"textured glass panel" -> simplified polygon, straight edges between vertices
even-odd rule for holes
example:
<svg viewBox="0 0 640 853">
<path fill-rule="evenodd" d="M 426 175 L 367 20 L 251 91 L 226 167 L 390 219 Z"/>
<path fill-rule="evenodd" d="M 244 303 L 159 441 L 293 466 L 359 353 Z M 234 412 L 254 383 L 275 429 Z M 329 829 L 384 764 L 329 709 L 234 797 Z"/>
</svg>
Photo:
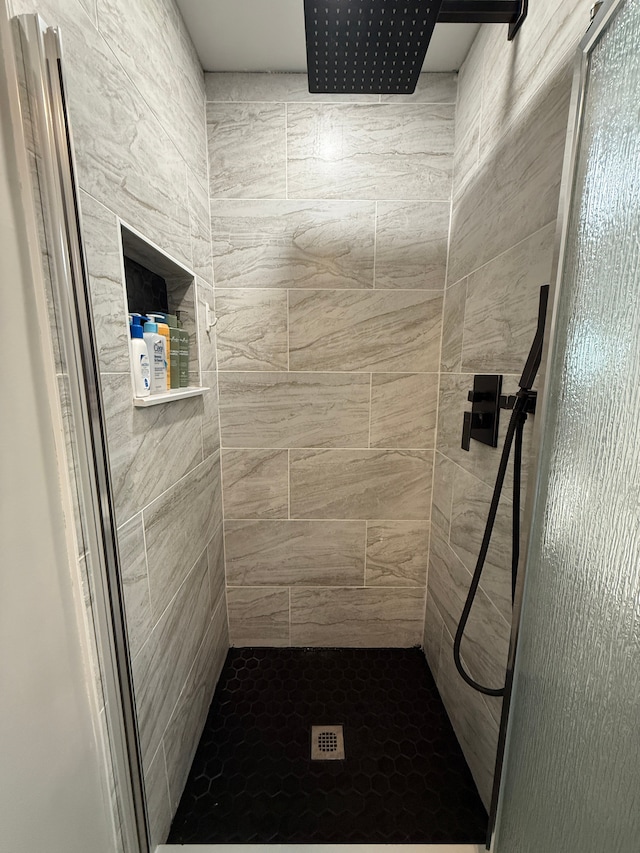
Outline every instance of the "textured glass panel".
<svg viewBox="0 0 640 853">
<path fill-rule="evenodd" d="M 550 397 L 544 436 L 538 500 L 533 525 L 502 799 L 497 820 L 496 853 L 633 853 L 640 850 L 640 53 L 640 1 L 627 0 L 590 53 L 586 97 L 570 215 L 556 343 L 548 372 Z"/>
</svg>

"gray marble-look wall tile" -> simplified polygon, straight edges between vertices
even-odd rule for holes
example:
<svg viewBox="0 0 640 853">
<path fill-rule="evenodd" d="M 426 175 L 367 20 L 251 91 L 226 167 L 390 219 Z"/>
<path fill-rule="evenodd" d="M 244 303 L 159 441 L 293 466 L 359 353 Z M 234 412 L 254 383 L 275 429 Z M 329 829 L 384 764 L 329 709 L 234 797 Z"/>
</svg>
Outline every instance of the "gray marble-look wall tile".
<svg viewBox="0 0 640 853">
<path fill-rule="evenodd" d="M 226 520 L 225 525 L 225 540 L 227 583 L 231 586 L 289 586 L 293 585 L 312 586 L 364 586 L 365 523 L 361 521 L 302 521 L 296 520 L 242 521 Z"/>
<path fill-rule="evenodd" d="M 227 290 L 217 288 L 215 295 L 216 315 L 219 321 L 216 328 L 218 340 L 218 362 L 220 370 L 288 370 L 288 303 L 286 290 L 233 289 Z"/>
<path fill-rule="evenodd" d="M 461 654 L 470 675 L 482 684 L 494 688 L 501 688 L 505 681 L 510 632 L 510 627 L 481 589 L 478 589 L 465 631 L 461 649 Z M 432 597 L 451 636 L 455 636 L 471 581 L 471 574 L 438 533 L 434 532 L 431 543 L 429 565 L 428 595 Z M 495 722 L 499 723 L 499 715 Z"/>
<path fill-rule="evenodd" d="M 510 123 L 516 122 L 538 92 L 560 68 L 571 66 L 578 45 L 589 25 L 592 3 L 588 0 L 567 0 L 559 5 L 553 0 L 538 0 L 535 15 L 526 30 L 521 30 L 516 51 L 505 49 L 502 28 L 495 26 L 486 42 L 486 60 L 483 78 L 482 125 L 480 147 L 483 158 L 490 151 Z"/>
<path fill-rule="evenodd" d="M 195 372 L 199 369 L 206 372 L 213 372 L 217 370 L 216 335 L 216 327 L 207 330 L 206 321 L 206 308 L 209 304 L 211 317 L 215 312 L 215 305 L 214 290 L 203 280 L 199 278 L 195 280 L 197 285 L 197 339 L 195 333 L 195 325 L 190 336 L 190 370 Z M 183 308 L 189 316 L 194 310 L 194 306 L 183 303 Z"/>
<path fill-rule="evenodd" d="M 201 415 L 202 403 L 198 398 L 174 401 L 169 405 L 140 408 L 134 408 L 130 374 L 102 374 L 101 383 L 106 417 L 112 480 L 118 523 L 122 524 L 202 461 Z"/>
<path fill-rule="evenodd" d="M 377 205 L 376 234 L 375 288 L 442 289 L 445 285 L 450 208 L 448 202 L 412 202 L 380 201 Z"/>
<path fill-rule="evenodd" d="M 224 488 L 224 508 L 225 518 L 288 518 L 288 450 L 238 450 L 226 449 L 222 456 L 222 473 Z"/>
<path fill-rule="evenodd" d="M 78 556 L 82 556 L 85 552 L 87 546 L 84 525 L 83 509 L 81 503 L 81 484 L 79 478 L 78 460 L 79 462 L 76 429 L 76 425 L 74 421 L 71 405 L 71 393 L 68 375 L 57 375 L 57 381 L 58 397 L 64 432 L 65 451 L 67 471 L 72 486 L 71 491 L 75 537 Z"/>
<path fill-rule="evenodd" d="M 218 378 L 216 372 L 202 372 L 202 386 L 210 389 L 203 394 L 202 425 L 202 438 L 204 459 L 220 451 L 220 437 L 218 403 Z"/>
<path fill-rule="evenodd" d="M 205 722 L 211 701 L 229 646 L 225 607 L 223 599 L 214 612 L 190 673 L 174 709 L 163 738 L 172 811 L 178 806 Z"/>
<path fill-rule="evenodd" d="M 375 227 L 375 203 L 370 201 L 291 201 L 211 199 L 212 249 L 216 286 L 230 287 L 285 288 L 371 288 L 373 284 Z"/>
<path fill-rule="evenodd" d="M 481 544 L 492 495 L 493 489 L 465 471 L 457 470 L 453 486 L 452 515 L 450 538 L 451 547 L 470 572 L 474 570 Z M 511 620 L 511 515 L 512 503 L 504 494 L 499 506 L 480 586 L 502 614 L 505 620 Z"/>
<path fill-rule="evenodd" d="M 357 589 L 291 589 L 291 642 L 292 646 L 371 647 L 411 647 L 421 642 L 424 622 L 424 589 L 398 589 L 365 588 Z"/>
<path fill-rule="evenodd" d="M 384 521 L 367 522 L 366 587 L 426 587 L 430 527 L 428 522 L 402 521 Z"/>
<path fill-rule="evenodd" d="M 90 551 L 78 559 L 77 568 L 80 579 L 86 622 L 88 626 L 93 625 L 95 617 L 95 603 L 93 590 L 97 580 L 93 571 Z M 105 705 L 105 698 L 102 679 L 103 664 L 95 632 L 89 631 L 87 636 L 90 649 L 88 656 L 93 684 L 98 708 L 103 709 Z"/>
<path fill-rule="evenodd" d="M 353 375 L 290 373 L 219 373 L 220 413 L 223 447 L 263 447 L 278 448 L 308 446 L 366 446 L 368 437 L 369 401 L 369 376 Z"/>
<path fill-rule="evenodd" d="M 551 81 L 519 123 L 511 127 L 492 149 L 491 159 L 482 162 L 474 179 L 453 205 L 448 274 L 448 282 L 456 282 L 512 246 L 556 219 L 565 142 L 570 90 L 570 75 L 565 74 L 558 79 Z"/>
<path fill-rule="evenodd" d="M 213 274 L 211 250 L 211 234 L 208 191 L 190 169 L 187 170 L 188 200 L 192 259 L 191 268 L 194 273 L 209 285 L 213 286 Z"/>
<path fill-rule="evenodd" d="M 458 74 L 458 94 L 456 110 L 456 126 L 454 156 L 453 194 L 455 199 L 474 175 L 478 164 L 484 56 L 487 34 L 492 25 L 487 25 L 480 29 Z M 495 29 L 503 31 L 498 25 L 494 25 Z"/>
<path fill-rule="evenodd" d="M 80 187 L 183 263 L 190 267 L 191 255 L 185 161 L 155 113 L 156 102 L 151 106 L 142 98 L 121 63 L 103 37 L 76 14 L 73 5 L 56 2 L 53 8 L 42 2 L 37 10 L 61 27 L 65 41 L 65 74 Z M 167 99 L 164 90 L 159 97 L 169 102 L 169 109 L 176 109 L 175 99 Z M 134 63 L 141 47 L 137 42 L 131 58 Z"/>
<path fill-rule="evenodd" d="M 225 584 L 226 582 L 225 571 L 224 538 L 223 527 L 223 523 L 218 523 L 213 536 L 207 547 L 207 553 L 210 585 L 211 601 L 211 612 L 213 613 L 218 605 L 221 601 L 226 615 Z"/>
<path fill-rule="evenodd" d="M 424 72 L 419 75 L 415 92 L 411 94 L 405 94 L 381 95 L 381 103 L 392 103 L 396 104 L 405 103 L 440 104 L 455 104 L 457 95 L 457 73 L 444 73 Z"/>
<path fill-rule="evenodd" d="M 307 73 L 243 73 L 205 73 L 206 96 L 208 101 L 232 101 L 241 102 L 264 101 L 289 102 L 303 101 L 314 102 L 365 102 L 378 103 L 381 97 L 376 94 L 352 95 L 320 93 L 309 93 Z M 435 88 L 444 95 L 446 82 L 441 85 L 435 84 Z"/>
<path fill-rule="evenodd" d="M 289 295 L 289 329 L 290 369 L 296 370 L 377 371 L 420 372 L 438 371 L 441 332 L 442 295 L 434 291 L 415 292 L 409 291 L 340 292 L 320 291 L 291 291 Z"/>
<path fill-rule="evenodd" d="M 442 640 L 442 633 L 444 629 L 444 624 L 442 618 L 434 601 L 432 594 L 427 589 L 427 595 L 425 613 L 425 622 L 423 640 L 423 649 L 431 672 L 436 682 L 438 678 Z"/>
<path fill-rule="evenodd" d="M 119 246 L 119 224 L 115 215 L 84 192 L 80 192 L 81 220 L 91 294 L 92 312 L 100 370 L 109 373 L 128 373 L 130 369 L 129 354 L 129 338 L 126 299 L 122 276 L 122 262 Z"/>
<path fill-rule="evenodd" d="M 206 179 L 206 147 L 203 111 L 204 101 L 204 81 L 201 67 L 181 16 L 172 0 L 158 0 L 152 3 L 131 3 L 126 0 L 98 0 L 98 22 L 99 30 L 138 91 L 157 117 L 174 144 L 204 183 Z"/>
<path fill-rule="evenodd" d="M 522 370 L 534 336 L 538 313 L 539 287 L 550 281 L 556 223 L 552 223 L 470 275 L 468 279 L 462 355 L 462 371 L 468 373 L 516 373 Z"/>
<path fill-rule="evenodd" d="M 168 836 L 173 813 L 169 797 L 169 790 L 166 770 L 163 744 L 161 742 L 155 755 L 149 764 L 144 775 L 144 785 L 152 848 L 159 844 L 164 844 Z"/>
<path fill-rule="evenodd" d="M 120 558 L 120 566 L 127 620 L 127 632 L 131 658 L 135 657 L 151 632 L 154 622 L 152 615 L 148 579 L 143 522 L 141 512 L 118 529 L 118 543 Z"/>
<path fill-rule="evenodd" d="M 209 185 L 211 198 L 286 198 L 286 162 L 285 105 L 281 103 L 207 103 L 207 128 L 209 159 Z"/>
<path fill-rule="evenodd" d="M 435 435 L 438 389 L 438 374 L 372 374 L 371 399 L 370 447 L 382 447 L 431 448 L 435 446 Z"/>
<path fill-rule="evenodd" d="M 291 516 L 299 518 L 343 518 L 417 520 L 428 520 L 430 512 L 433 460 L 433 452 L 416 450 L 290 450 L 290 488 Z"/>
<path fill-rule="evenodd" d="M 453 492 L 453 482 L 456 472 L 454 463 L 447 457 L 436 451 L 435 458 L 432 504 L 431 509 L 431 524 L 438 529 L 448 542 L 451 520 L 451 508 Z"/>
<path fill-rule="evenodd" d="M 228 588 L 227 594 L 230 642 L 233 647 L 265 646 L 276 647 L 289 645 L 289 589 L 266 588 L 262 589 L 254 588 Z"/>
<path fill-rule="evenodd" d="M 159 745 L 200 646 L 210 619 L 209 585 L 206 552 L 205 551 L 185 579 L 178 592 L 155 626 L 151 635 L 134 660 L 132 665 L 139 733 L 144 766 L 147 768 Z M 188 623 L 189 631 L 183 630 Z"/>
<path fill-rule="evenodd" d="M 307 198 L 346 198 L 446 200 L 450 198 L 454 136 L 454 109 L 453 105 L 380 104 L 376 105 L 289 105 L 287 116 L 287 147 L 288 189 L 290 197 Z"/>
<path fill-rule="evenodd" d="M 486 707 L 482 696 L 465 683 L 459 676 L 453 663 L 453 641 L 445 626 L 442 636 L 442 644 L 437 681 L 437 686 L 483 802 L 488 811 L 490 806 L 499 728 Z"/>
<path fill-rule="evenodd" d="M 465 312 L 467 292 L 467 278 L 446 289 L 444 297 L 442 346 L 441 351 L 441 372 L 460 372 L 461 368 Z"/>
<path fill-rule="evenodd" d="M 211 456 L 143 510 L 144 519 L 151 602 L 154 615 L 157 619 L 169 603 L 185 577 L 208 544 L 222 518 L 221 497 L 219 487 L 219 457 Z"/>
</svg>

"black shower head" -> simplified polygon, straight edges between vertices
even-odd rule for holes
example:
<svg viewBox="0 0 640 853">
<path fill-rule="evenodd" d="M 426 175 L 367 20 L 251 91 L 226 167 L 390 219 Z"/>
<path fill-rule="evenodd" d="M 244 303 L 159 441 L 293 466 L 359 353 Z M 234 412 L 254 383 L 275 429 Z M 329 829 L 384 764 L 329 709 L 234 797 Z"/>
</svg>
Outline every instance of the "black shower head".
<svg viewBox="0 0 640 853">
<path fill-rule="evenodd" d="M 316 93 L 347 93 L 406 94 L 414 92 L 431 37 L 440 12 L 442 0 L 304 0 L 309 91 Z"/>
</svg>

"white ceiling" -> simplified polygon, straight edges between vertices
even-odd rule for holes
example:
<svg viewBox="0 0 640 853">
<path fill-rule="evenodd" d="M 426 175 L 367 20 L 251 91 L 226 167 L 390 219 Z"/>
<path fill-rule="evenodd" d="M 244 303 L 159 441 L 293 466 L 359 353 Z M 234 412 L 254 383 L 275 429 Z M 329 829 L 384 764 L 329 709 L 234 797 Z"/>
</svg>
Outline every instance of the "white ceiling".
<svg viewBox="0 0 640 853">
<path fill-rule="evenodd" d="M 303 0 L 177 0 L 205 71 L 292 72 L 306 72 L 306 58 Z M 423 71 L 458 71 L 480 26 L 474 24 L 437 24 L 423 65 Z"/>
</svg>

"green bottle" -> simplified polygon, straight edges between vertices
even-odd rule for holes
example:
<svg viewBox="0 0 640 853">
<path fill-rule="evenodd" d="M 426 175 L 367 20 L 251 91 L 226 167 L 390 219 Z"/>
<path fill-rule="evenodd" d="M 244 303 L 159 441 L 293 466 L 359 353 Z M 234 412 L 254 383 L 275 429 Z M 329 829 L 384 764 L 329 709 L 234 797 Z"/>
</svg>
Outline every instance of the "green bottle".
<svg viewBox="0 0 640 853">
<path fill-rule="evenodd" d="M 182 328 L 182 323 L 179 317 L 179 311 L 177 322 L 178 326 L 179 346 L 179 387 L 183 388 L 189 386 L 189 334 L 186 330 Z"/>
</svg>

